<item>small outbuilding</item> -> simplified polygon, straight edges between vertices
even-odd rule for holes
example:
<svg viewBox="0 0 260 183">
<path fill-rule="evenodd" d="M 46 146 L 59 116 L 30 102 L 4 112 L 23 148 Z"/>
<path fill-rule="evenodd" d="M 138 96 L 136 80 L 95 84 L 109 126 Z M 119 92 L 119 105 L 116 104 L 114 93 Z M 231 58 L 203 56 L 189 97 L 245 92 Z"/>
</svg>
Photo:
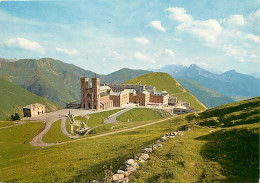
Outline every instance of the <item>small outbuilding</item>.
<svg viewBox="0 0 260 183">
<path fill-rule="evenodd" d="M 33 103 L 35 104 L 31 104 L 24 107 L 23 108 L 24 117 L 33 117 L 38 116 L 45 113 L 45 105 L 38 103 Z"/>
</svg>

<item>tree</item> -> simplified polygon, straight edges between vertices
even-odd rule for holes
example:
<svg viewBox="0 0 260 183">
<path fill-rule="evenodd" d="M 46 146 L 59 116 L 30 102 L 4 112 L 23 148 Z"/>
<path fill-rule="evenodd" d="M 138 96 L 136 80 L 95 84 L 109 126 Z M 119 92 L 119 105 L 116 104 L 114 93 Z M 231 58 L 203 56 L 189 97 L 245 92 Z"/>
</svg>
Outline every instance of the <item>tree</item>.
<svg viewBox="0 0 260 183">
<path fill-rule="evenodd" d="M 12 121 L 19 120 L 20 120 L 20 117 L 18 113 L 15 113 L 15 115 L 11 115 L 11 117 Z"/>
</svg>

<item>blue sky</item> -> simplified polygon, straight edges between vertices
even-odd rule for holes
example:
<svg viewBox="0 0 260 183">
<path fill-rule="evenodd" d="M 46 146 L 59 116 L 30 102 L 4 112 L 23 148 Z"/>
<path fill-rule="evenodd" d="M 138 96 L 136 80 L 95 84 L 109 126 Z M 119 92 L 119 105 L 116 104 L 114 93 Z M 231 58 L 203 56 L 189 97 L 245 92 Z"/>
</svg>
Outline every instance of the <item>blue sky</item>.
<svg viewBox="0 0 260 183">
<path fill-rule="evenodd" d="M 189 65 L 193 63 L 207 69 L 222 72 L 233 69 L 243 73 L 249 73 L 260 72 L 260 13 L 258 0 L 201 0 L 143 1 L 139 0 L 131 1 L 58 1 L 0 1 L 0 57 L 7 58 L 36 58 L 50 57 L 74 64 L 85 69 L 106 74 L 124 67 L 136 69 L 160 68 L 169 64 Z"/>
</svg>

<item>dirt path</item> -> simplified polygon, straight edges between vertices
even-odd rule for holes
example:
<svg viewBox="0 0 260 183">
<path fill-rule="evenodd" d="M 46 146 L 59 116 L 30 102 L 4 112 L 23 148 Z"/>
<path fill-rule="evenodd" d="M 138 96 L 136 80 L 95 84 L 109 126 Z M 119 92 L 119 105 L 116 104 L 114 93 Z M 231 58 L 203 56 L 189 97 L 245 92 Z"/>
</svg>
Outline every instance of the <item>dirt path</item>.
<svg viewBox="0 0 260 183">
<path fill-rule="evenodd" d="M 3 129 L 12 127 L 24 124 L 27 122 L 19 122 L 18 124 L 14 124 L 9 126 L 0 127 L 0 129 Z"/>
<path fill-rule="evenodd" d="M 107 123 L 114 123 L 118 122 L 116 119 L 116 118 L 124 113 L 125 113 L 130 110 L 134 108 L 127 108 L 125 109 L 124 109 L 118 112 L 113 114 L 106 119 L 104 121 L 105 125 Z"/>
<path fill-rule="evenodd" d="M 125 129 L 114 131 L 113 132 L 109 132 L 97 135 L 94 136 L 81 138 L 70 141 L 59 143 L 46 143 L 42 142 L 42 138 L 48 131 L 50 127 L 49 125 L 47 128 L 47 124 L 44 130 L 33 139 L 30 143 L 31 145 L 36 146 L 42 147 L 58 145 L 69 143 L 77 141 L 84 140 L 89 138 L 90 139 L 97 138 L 114 134 L 119 133 L 136 129 L 152 125 L 158 123 L 166 121 L 173 118 L 174 117 L 169 117 L 171 118 L 167 118 L 157 121 L 146 124 L 141 125 Z"/>
</svg>

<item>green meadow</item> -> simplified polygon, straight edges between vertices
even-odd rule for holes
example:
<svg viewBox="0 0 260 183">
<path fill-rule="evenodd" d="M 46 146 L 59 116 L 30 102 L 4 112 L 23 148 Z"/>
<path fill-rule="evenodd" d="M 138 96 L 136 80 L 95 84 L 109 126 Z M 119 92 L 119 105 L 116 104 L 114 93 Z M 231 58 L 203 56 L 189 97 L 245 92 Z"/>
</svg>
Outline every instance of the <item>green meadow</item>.
<svg viewBox="0 0 260 183">
<path fill-rule="evenodd" d="M 152 154 L 151 159 L 145 163 L 140 163 L 140 169 L 129 177 L 134 182 L 258 182 L 259 154 L 259 121 L 247 120 L 248 116 L 244 115 L 244 111 L 251 109 L 253 116 L 260 109 L 254 104 L 260 100 L 260 97 L 249 100 L 222 106 L 208 110 L 204 112 L 177 116 L 162 122 L 140 128 L 96 138 L 84 138 L 70 142 L 66 144 L 43 148 L 30 146 L 29 142 L 33 137 L 41 131 L 44 126 L 44 123 L 27 123 L 22 125 L 4 129 L 0 129 L 0 140 L 1 146 L 0 157 L 0 181 L 11 182 L 85 182 L 100 178 L 109 178 L 122 164 L 126 160 L 139 153 L 141 148 L 154 144 L 163 134 L 175 131 L 180 127 L 185 126 L 189 126 L 190 130 L 185 132 L 183 136 L 178 136 L 163 143 L 163 147 L 158 149 Z M 232 116 L 232 126 L 228 123 L 220 122 L 223 125 L 214 125 L 215 123 L 204 123 L 207 118 L 225 119 Z M 139 122 L 129 122 L 137 124 L 147 123 L 147 121 L 141 121 Z M 120 126 L 128 122 L 119 122 Z M 259 112 L 256 117 L 259 119 Z M 115 124 L 104 124 L 107 125 L 117 125 Z"/>
</svg>

